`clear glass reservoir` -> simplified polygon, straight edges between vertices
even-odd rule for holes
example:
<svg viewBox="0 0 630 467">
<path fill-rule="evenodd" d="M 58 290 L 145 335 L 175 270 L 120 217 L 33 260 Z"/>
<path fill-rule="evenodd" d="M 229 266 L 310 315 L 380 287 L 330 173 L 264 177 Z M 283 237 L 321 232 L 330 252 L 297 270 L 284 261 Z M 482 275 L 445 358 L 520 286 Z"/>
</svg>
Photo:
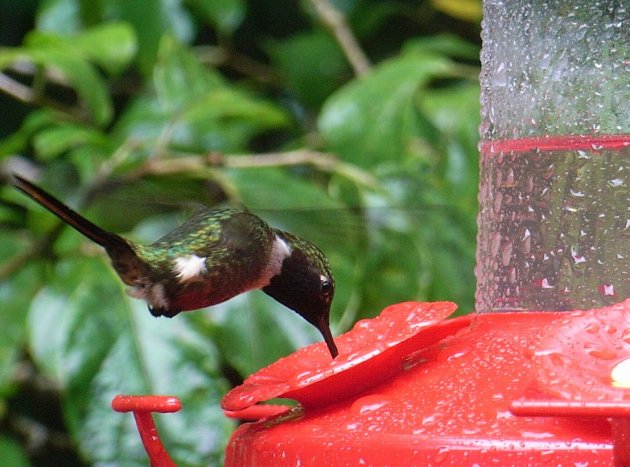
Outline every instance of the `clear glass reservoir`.
<svg viewBox="0 0 630 467">
<path fill-rule="evenodd" d="M 476 307 L 479 312 L 586 309 L 630 299 L 630 4 L 625 0 L 485 0 L 484 7 L 482 65 L 481 79 L 482 95 L 480 205 L 476 276 L 477 280 Z"/>
</svg>

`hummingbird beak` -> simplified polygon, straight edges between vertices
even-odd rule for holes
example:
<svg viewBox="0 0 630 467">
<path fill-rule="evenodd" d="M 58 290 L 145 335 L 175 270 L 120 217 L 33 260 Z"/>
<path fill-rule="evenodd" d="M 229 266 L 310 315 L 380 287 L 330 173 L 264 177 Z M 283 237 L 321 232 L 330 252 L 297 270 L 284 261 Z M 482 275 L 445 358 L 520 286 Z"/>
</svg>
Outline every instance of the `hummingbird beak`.
<svg viewBox="0 0 630 467">
<path fill-rule="evenodd" d="M 328 316 L 322 316 L 319 322 L 317 327 L 322 335 L 331 355 L 334 360 L 338 355 L 338 350 L 334 341 L 333 335 L 330 330 Z"/>
</svg>

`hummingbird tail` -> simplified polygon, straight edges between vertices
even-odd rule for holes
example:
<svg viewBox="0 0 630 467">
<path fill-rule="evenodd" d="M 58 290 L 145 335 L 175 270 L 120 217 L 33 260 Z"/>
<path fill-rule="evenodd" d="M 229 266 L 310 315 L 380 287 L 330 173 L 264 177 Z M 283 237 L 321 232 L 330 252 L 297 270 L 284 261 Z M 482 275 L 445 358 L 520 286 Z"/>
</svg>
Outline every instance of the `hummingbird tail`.
<svg viewBox="0 0 630 467">
<path fill-rule="evenodd" d="M 105 248 L 106 250 L 122 248 L 126 250 L 130 249 L 129 243 L 123 238 L 115 234 L 106 231 L 91 222 L 36 185 L 12 173 L 11 178 L 12 185 L 23 192 L 39 204 L 44 207 L 85 236 Z"/>
</svg>

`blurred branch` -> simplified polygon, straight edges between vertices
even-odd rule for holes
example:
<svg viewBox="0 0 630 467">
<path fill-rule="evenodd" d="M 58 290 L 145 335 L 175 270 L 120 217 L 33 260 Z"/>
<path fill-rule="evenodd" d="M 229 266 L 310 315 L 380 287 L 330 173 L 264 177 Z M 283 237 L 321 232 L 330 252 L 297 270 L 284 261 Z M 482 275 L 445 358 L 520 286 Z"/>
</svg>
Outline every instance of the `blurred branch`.
<svg viewBox="0 0 630 467">
<path fill-rule="evenodd" d="M 48 99 L 40 93 L 21 83 L 5 74 L 0 72 L 0 90 L 10 96 L 24 103 L 33 105 L 46 106 L 80 120 L 82 116 L 82 112 L 76 108 L 65 106 L 58 102 Z M 41 81 L 36 80 L 37 85 L 36 89 L 43 88 Z"/>
<path fill-rule="evenodd" d="M 129 179 L 138 179 L 148 175 L 161 175 L 188 172 L 193 172 L 210 167 L 245 168 L 275 167 L 284 166 L 310 165 L 322 171 L 341 175 L 362 185 L 374 188 L 378 186 L 378 182 L 370 173 L 350 164 L 344 163 L 332 155 L 311 150 L 304 149 L 279 153 L 248 154 L 238 155 L 227 155 L 216 153 L 210 153 L 204 156 L 193 155 L 167 159 L 161 158 L 152 159 L 137 169 L 128 174 Z"/>
<path fill-rule="evenodd" d="M 10 78 L 6 75 L 0 72 L 0 90 L 4 91 L 7 94 L 23 102 L 28 103 L 33 103 L 36 99 L 36 95 L 29 87 L 22 84 Z"/>
<path fill-rule="evenodd" d="M 203 45 L 195 47 L 198 58 L 204 63 L 216 67 L 223 66 L 228 67 L 244 76 L 262 83 L 271 84 L 279 86 L 283 83 L 278 74 L 274 72 L 273 68 L 254 59 L 233 49 L 227 45 L 221 46 Z"/>
<path fill-rule="evenodd" d="M 321 22 L 334 36 L 355 72 L 358 77 L 367 74 L 371 69 L 371 65 L 369 60 L 363 51 L 347 23 L 343 14 L 336 9 L 328 0 L 310 0 Z"/>
</svg>

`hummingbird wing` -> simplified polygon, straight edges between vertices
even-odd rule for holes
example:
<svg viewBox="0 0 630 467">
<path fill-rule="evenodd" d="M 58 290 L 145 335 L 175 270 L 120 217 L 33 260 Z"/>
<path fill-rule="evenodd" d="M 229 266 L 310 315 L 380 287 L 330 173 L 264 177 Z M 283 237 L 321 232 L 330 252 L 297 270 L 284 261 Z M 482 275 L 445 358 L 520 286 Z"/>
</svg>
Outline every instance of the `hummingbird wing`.
<svg viewBox="0 0 630 467">
<path fill-rule="evenodd" d="M 243 262 L 252 264 L 265 261 L 270 250 L 273 237 L 273 232 L 270 226 L 249 211 L 231 208 L 216 209 L 200 211 L 183 224 L 158 240 L 149 247 L 157 255 L 171 262 L 177 258 L 195 256 L 206 259 L 206 267 L 208 271 L 215 269 L 227 269 L 230 265 L 235 266 Z"/>
<path fill-rule="evenodd" d="M 257 286 L 268 262 L 275 235 L 269 225 L 248 211 L 228 208 L 209 210 L 199 213 L 177 228 L 140 252 L 145 261 L 152 265 L 154 273 L 153 280 L 162 283 L 167 297 L 172 306 L 182 310 L 196 309 L 219 303 Z"/>
</svg>

